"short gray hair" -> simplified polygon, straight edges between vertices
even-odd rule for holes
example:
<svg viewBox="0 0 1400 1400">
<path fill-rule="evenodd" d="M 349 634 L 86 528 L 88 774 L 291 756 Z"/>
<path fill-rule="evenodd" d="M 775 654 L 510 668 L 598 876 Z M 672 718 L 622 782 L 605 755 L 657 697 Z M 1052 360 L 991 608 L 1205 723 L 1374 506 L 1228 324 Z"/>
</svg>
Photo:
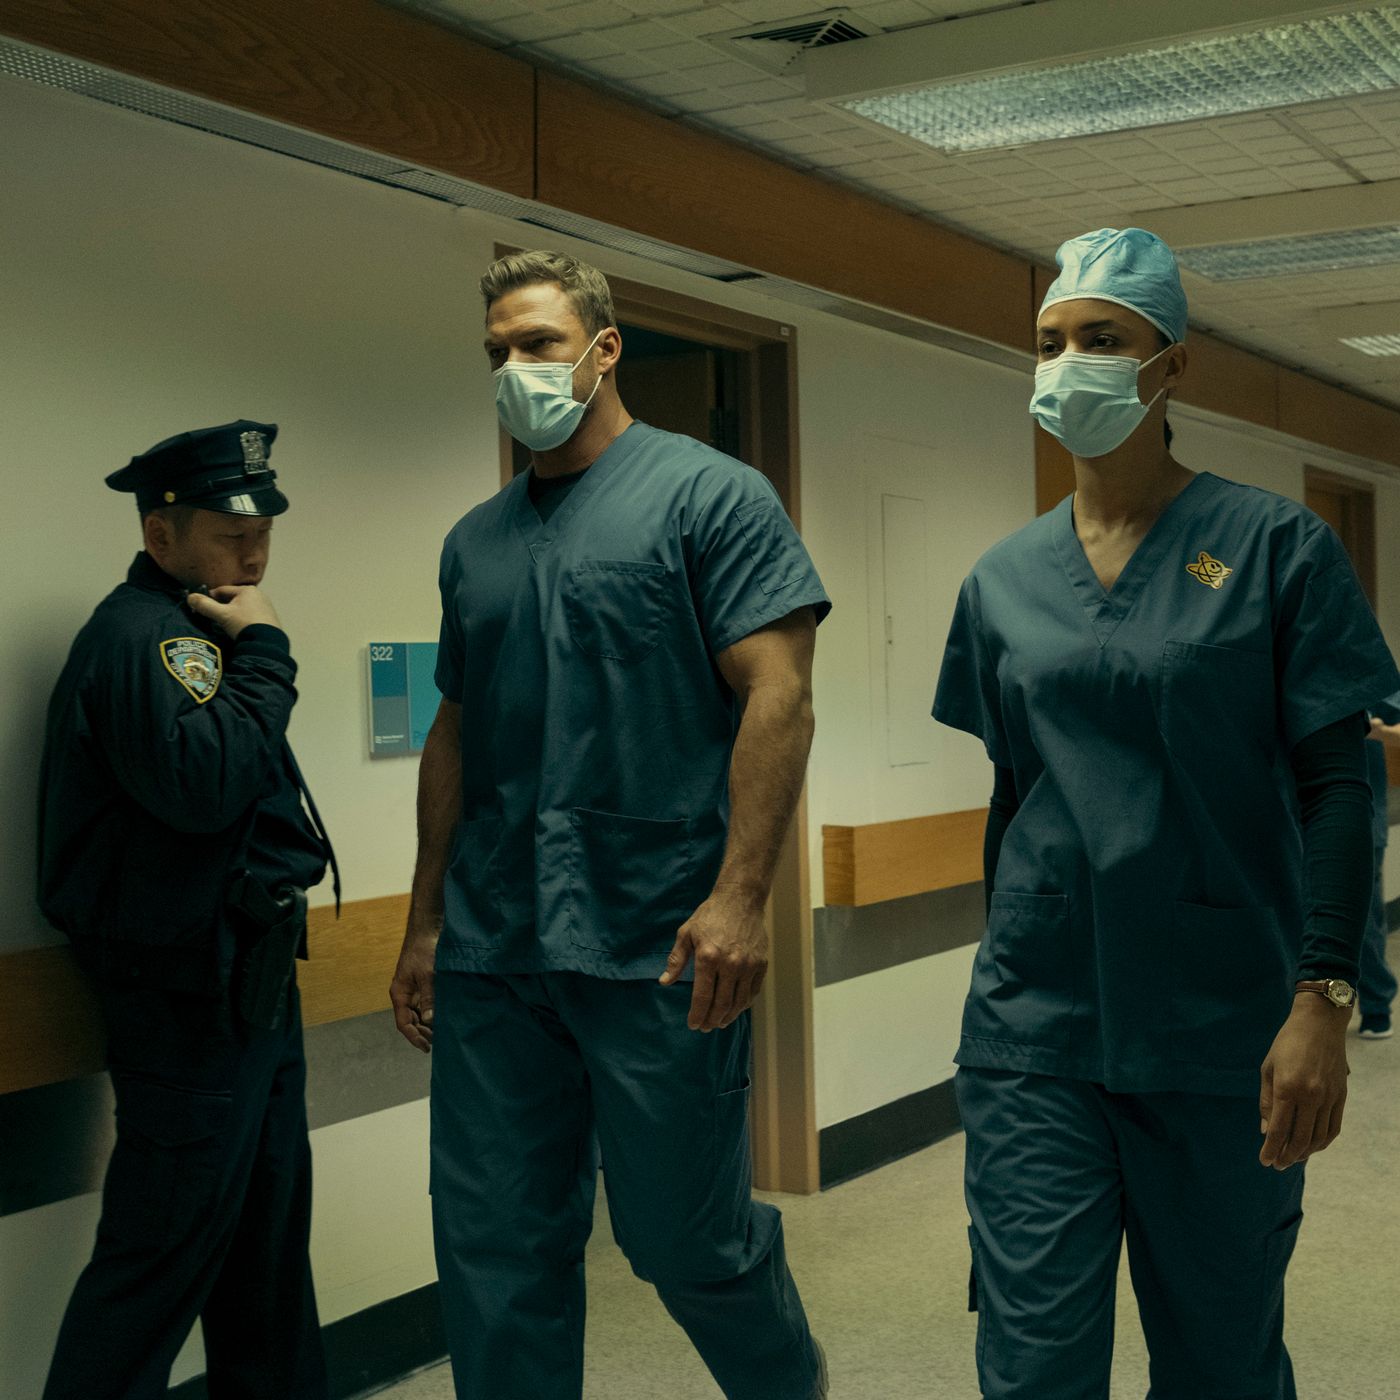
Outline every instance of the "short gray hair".
<svg viewBox="0 0 1400 1400">
<path fill-rule="evenodd" d="M 580 320 L 589 334 L 594 336 L 616 324 L 611 292 L 606 278 L 595 268 L 568 255 L 545 250 L 536 250 L 510 254 L 495 261 L 481 278 L 480 290 L 488 312 L 495 301 L 510 292 L 527 286 L 552 283 L 560 286 L 569 297 Z"/>
</svg>

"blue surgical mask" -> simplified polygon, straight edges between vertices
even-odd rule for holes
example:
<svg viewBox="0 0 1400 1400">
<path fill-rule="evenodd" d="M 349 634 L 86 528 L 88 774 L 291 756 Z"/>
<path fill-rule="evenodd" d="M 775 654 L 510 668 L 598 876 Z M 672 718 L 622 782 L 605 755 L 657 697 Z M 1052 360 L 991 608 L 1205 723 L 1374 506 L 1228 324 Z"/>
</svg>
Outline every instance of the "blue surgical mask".
<svg viewBox="0 0 1400 1400">
<path fill-rule="evenodd" d="M 576 401 L 573 395 L 573 374 L 597 343 L 601 330 L 574 365 L 548 362 L 508 362 L 495 371 L 497 412 L 501 422 L 511 436 L 533 451 L 548 451 L 558 447 L 574 435 L 601 381 L 600 375 L 587 401 Z"/>
<path fill-rule="evenodd" d="M 1146 405 L 1140 400 L 1138 378 L 1141 370 L 1172 348 L 1168 346 L 1145 362 L 1132 357 L 1066 351 L 1037 367 L 1030 411 L 1039 423 L 1078 458 L 1100 457 L 1116 449 L 1141 425 L 1153 403 L 1165 392 L 1165 387 Z"/>
</svg>

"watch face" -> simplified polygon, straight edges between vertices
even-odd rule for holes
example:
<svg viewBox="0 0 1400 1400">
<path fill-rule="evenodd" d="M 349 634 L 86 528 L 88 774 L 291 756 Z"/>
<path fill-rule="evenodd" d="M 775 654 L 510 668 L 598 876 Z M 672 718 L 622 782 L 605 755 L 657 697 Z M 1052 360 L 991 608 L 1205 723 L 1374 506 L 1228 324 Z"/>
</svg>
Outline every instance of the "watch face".
<svg viewBox="0 0 1400 1400">
<path fill-rule="evenodd" d="M 1337 1006 L 1350 1006 L 1354 1000 L 1355 993 L 1351 985 L 1340 979 L 1331 979 L 1328 985 L 1328 996 Z"/>
</svg>

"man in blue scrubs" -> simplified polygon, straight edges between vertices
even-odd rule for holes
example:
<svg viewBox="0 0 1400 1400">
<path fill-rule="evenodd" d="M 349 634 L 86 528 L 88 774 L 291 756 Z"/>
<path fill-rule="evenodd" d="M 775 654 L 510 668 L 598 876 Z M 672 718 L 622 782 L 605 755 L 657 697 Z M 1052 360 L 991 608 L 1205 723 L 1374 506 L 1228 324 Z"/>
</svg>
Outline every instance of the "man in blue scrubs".
<svg viewBox="0 0 1400 1400">
<path fill-rule="evenodd" d="M 1284 1275 L 1301 1220 L 1302 1162 L 1338 1135 L 1346 1090 L 1345 1037 L 1372 874 L 1364 710 L 1400 678 L 1339 539 L 1297 502 L 1185 468 L 1170 455 L 1165 400 L 1186 370 L 1186 305 L 1171 250 L 1146 231 L 1103 229 L 1067 243 L 1039 318 L 1034 416 L 1075 454 L 1076 494 L 984 555 L 962 586 L 933 713 L 982 739 L 996 772 L 986 852 L 989 917 L 965 1009 L 956 1089 L 967 1135 L 966 1183 L 979 1323 L 978 1370 L 986 1400 L 1101 1400 L 1108 1395 L 1116 1276 L 1124 1238 L 1150 1355 L 1152 1400 L 1294 1400 L 1292 1368 L 1282 1340 Z"/>
<path fill-rule="evenodd" d="M 440 708 L 421 761 L 418 856 L 408 928 L 392 994 L 399 1029 L 420 1050 L 433 1049 L 432 1187 L 439 1276 L 458 1396 L 481 1400 L 579 1400 L 583 1379 L 584 1260 L 600 1150 L 614 1234 L 637 1274 L 651 1282 L 730 1400 L 806 1400 L 826 1394 L 824 1367 L 786 1262 L 778 1211 L 751 1201 L 748 1125 L 750 1014 L 766 970 L 765 906 L 779 849 L 800 790 L 812 734 L 810 675 L 815 628 L 830 606 L 807 553 L 765 478 L 697 442 L 632 421 L 618 395 L 615 374 L 622 348 L 607 283 L 597 271 L 562 255 L 530 252 L 499 260 L 484 276 L 487 346 L 502 423 L 532 451 L 532 467 L 451 530 L 441 558 Z"/>
</svg>

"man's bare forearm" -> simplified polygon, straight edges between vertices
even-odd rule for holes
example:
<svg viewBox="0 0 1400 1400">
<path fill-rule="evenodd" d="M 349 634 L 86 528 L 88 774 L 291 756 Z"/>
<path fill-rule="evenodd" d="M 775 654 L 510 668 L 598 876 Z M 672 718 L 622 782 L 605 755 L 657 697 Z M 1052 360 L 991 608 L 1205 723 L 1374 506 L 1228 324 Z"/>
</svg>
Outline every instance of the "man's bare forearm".
<svg viewBox="0 0 1400 1400">
<path fill-rule="evenodd" d="M 460 730 L 460 706 L 443 701 L 427 738 L 420 763 L 417 808 L 418 850 L 414 874 L 408 925 L 410 932 L 438 932 L 443 919 L 443 885 L 461 805 Z"/>
<path fill-rule="evenodd" d="M 815 727 L 810 687 L 796 676 L 756 685 L 748 695 L 730 763 L 730 822 L 725 856 L 714 893 L 763 905 L 770 891 L 780 850 L 801 791 Z"/>
</svg>

